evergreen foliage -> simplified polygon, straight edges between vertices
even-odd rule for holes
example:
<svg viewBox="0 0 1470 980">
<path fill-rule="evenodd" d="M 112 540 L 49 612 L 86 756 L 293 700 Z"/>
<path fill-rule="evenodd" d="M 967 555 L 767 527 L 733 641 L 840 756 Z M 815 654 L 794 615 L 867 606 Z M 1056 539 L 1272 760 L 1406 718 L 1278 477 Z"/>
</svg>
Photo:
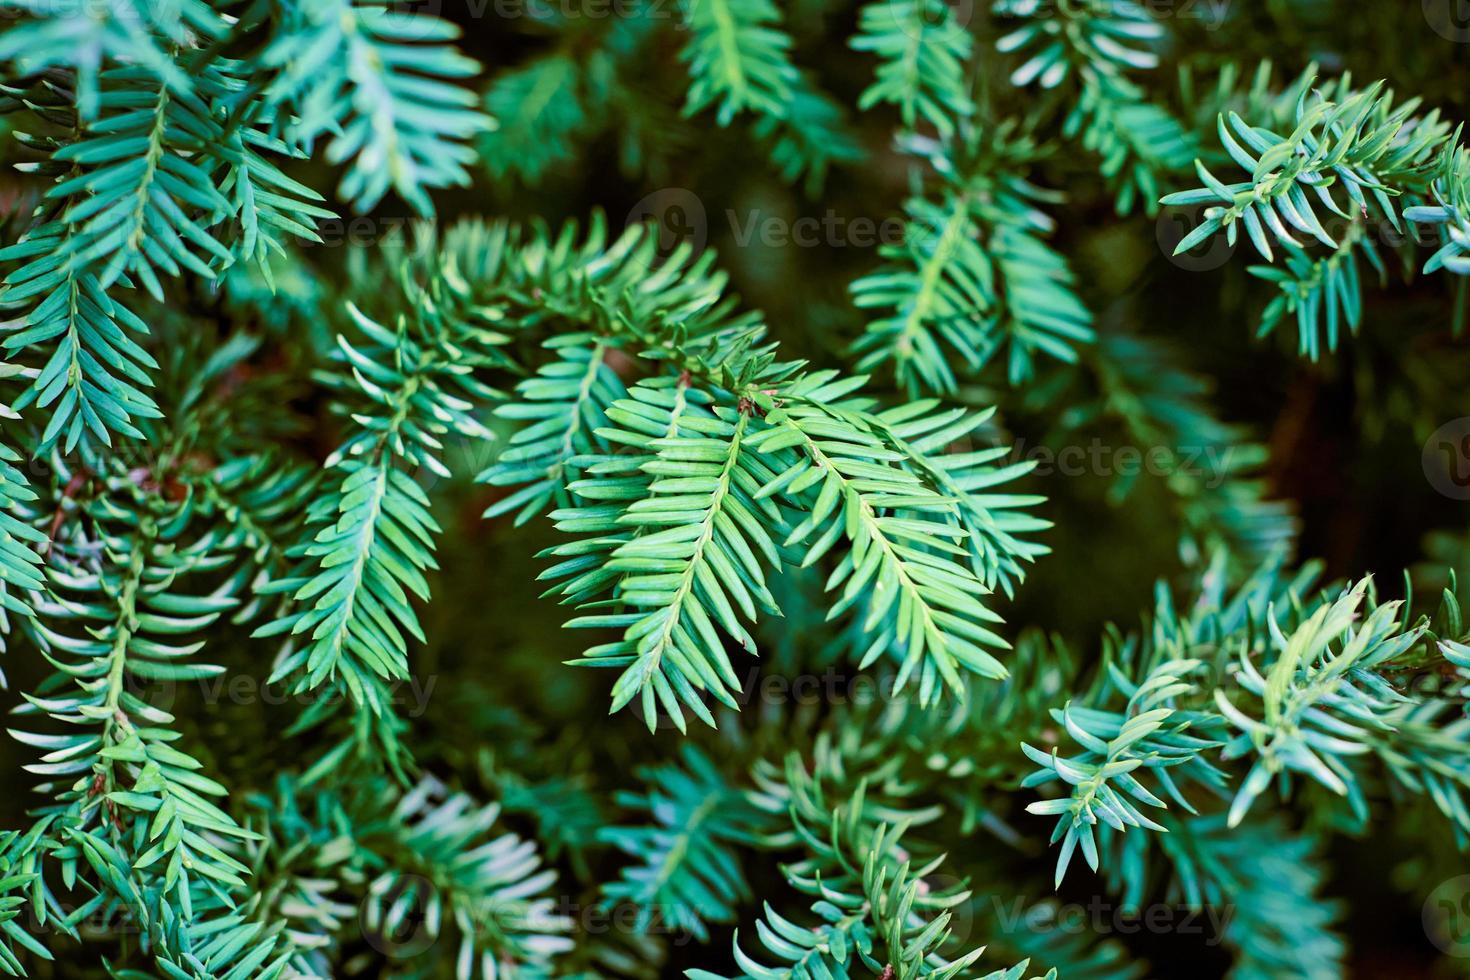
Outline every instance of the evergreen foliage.
<svg viewBox="0 0 1470 980">
<path fill-rule="evenodd" d="M 0 826 L 0 968 L 6 975 L 237 980 L 335 976 L 1032 980 L 1187 975 L 1330 978 L 1386 969 L 1449 975 L 1464 959 L 1462 870 L 1470 843 L 1470 546 L 1464 327 L 1470 296 L 1470 150 L 1463 141 L 1464 69 L 1452 26 L 1388 8 L 1327 17 L 1313 0 L 1169 10 L 1131 0 L 1000 0 L 973 8 L 934 0 L 420 5 L 371 0 L 0 0 L 0 334 L 0 639 L 13 789 Z M 1361 929 L 1365 917 L 1420 922 L 1422 936 Z"/>
</svg>

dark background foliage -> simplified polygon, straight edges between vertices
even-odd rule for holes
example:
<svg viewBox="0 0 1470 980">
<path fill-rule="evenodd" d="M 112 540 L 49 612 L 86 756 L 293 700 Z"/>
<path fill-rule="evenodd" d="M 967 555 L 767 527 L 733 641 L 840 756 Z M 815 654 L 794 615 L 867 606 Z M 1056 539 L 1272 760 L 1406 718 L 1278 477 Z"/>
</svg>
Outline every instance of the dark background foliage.
<svg viewBox="0 0 1470 980">
<path fill-rule="evenodd" d="M 1315 363 L 1298 356 L 1291 330 L 1256 339 L 1252 329 L 1268 294 L 1240 260 L 1197 272 L 1169 256 L 1170 214 L 1117 216 L 1092 158 L 1054 137 L 1057 105 L 1005 81 L 1014 63 L 992 49 L 1002 29 L 985 10 L 960 4 L 978 43 L 989 117 L 1032 121 L 1044 154 L 1030 169 L 1034 182 L 1066 191 L 1052 244 L 1070 258 L 1100 334 L 1135 334 L 1167 341 L 1182 366 L 1209 380 L 1212 411 L 1270 449 L 1263 475 L 1271 498 L 1292 502 L 1301 526 L 1297 554 L 1324 558 L 1329 579 L 1374 573 L 1385 596 L 1402 594 L 1401 570 L 1424 560 L 1430 534 L 1449 532 L 1445 547 L 1467 548 L 1468 506 L 1436 492 L 1421 469 L 1424 441 L 1438 425 L 1470 412 L 1470 348 L 1451 326 L 1455 282 L 1419 275 L 1368 290 L 1363 330 Z M 677 31 L 663 31 L 619 67 L 619 83 L 635 94 L 534 181 L 480 172 L 472 187 L 435 194 L 440 223 L 475 214 L 557 224 L 601 208 L 614 227 L 649 216 L 715 250 L 746 305 L 763 311 L 785 352 L 838 368 L 864 321 L 846 287 L 875 263 L 875 249 L 842 240 L 860 219 L 877 225 L 897 215 L 910 192 L 911 162 L 892 148 L 890 114 L 848 110 L 847 123 L 867 159 L 834 168 L 817 195 L 782 181 L 749 126 L 680 117 L 687 83 Z M 559 666 L 580 650 L 554 603 L 538 600 L 527 556 L 554 540 L 544 521 L 522 528 L 478 516 L 496 493 L 468 479 L 490 460 L 484 446 L 450 446 L 454 479 L 437 501 L 446 532 L 414 673 L 430 688 L 413 736 L 421 764 L 503 798 L 512 772 L 541 784 L 564 779 L 567 845 L 551 857 L 575 879 L 578 862 L 592 863 L 591 881 L 613 878 L 621 857 L 590 840 L 601 817 L 582 808 L 586 794 L 614 789 L 636 765 L 676 755 L 673 733 L 648 734 L 630 712 L 607 717 L 604 673 Z M 1171 17 L 1164 64 L 1149 80 L 1151 96 L 1187 116 L 1175 71 L 1183 66 L 1200 79 L 1231 63 L 1248 72 L 1267 58 L 1288 78 L 1314 60 L 1326 76 L 1349 70 L 1361 81 L 1380 78 L 1458 121 L 1470 111 L 1470 45 L 1444 39 L 1428 26 L 1419 3 L 1228 0 L 1218 26 L 1187 14 Z M 1151 602 L 1155 579 L 1177 580 L 1184 570 L 1168 488 L 1146 477 L 1120 500 L 1112 473 L 1027 476 L 1022 486 L 1047 497 L 1050 548 L 1003 611 L 1010 631 L 1039 626 L 1091 657 L 1106 622 L 1132 623 Z M 291 384 L 340 319 L 330 295 L 350 280 L 359 253 L 413 219 L 410 209 L 391 196 L 365 218 L 349 218 L 283 273 L 279 323 L 251 313 L 285 352 L 255 360 L 252 370 L 281 372 L 288 441 L 321 459 L 338 443 L 339 424 L 317 392 Z M 1420 922 L 1423 894 L 1394 887 L 1395 869 L 1426 855 L 1415 823 L 1386 824 L 1364 839 L 1337 838 L 1327 893 L 1347 899 L 1353 976 L 1420 977 L 1442 968 Z M 567 0 L 562 18 L 444 2 L 441 14 L 463 26 L 462 48 L 486 66 L 483 84 L 555 50 L 577 57 L 618 25 Z M 264 752 L 266 737 L 291 721 L 294 706 L 222 701 L 177 712 L 209 750 L 201 757 L 226 785 L 257 786 L 277 761 Z M 786 13 L 797 62 L 848 108 L 870 81 L 870 60 L 843 43 L 858 27 L 855 4 L 792 0 Z M 1058 432 L 1045 394 L 1048 386 L 1090 383 L 1070 367 L 1048 365 L 1034 381 L 1014 387 L 993 371 L 965 384 L 958 397 L 975 405 L 1000 404 L 1004 430 L 1029 448 L 1132 444 L 1114 431 Z M 740 716 L 726 715 L 713 746 L 801 746 L 830 706 L 761 703 L 760 684 L 802 660 L 780 654 L 746 662 L 751 700 Z M 1158 976 L 1223 976 L 1228 957 L 1191 937 L 1143 931 L 1117 937 Z M 956 837 L 952 866 L 1049 873 L 1051 854 L 995 856 L 992 840 Z M 830 215 L 843 229 L 808 246 L 740 240 L 749 221 L 783 224 Z M 672 944 L 664 976 L 689 967 L 728 968 L 729 927 L 716 927 L 711 945 Z M 239 313 L 217 297 L 200 297 L 193 315 L 225 337 L 239 325 Z M 797 616 L 771 626 L 761 639 L 777 652 L 810 642 Z M 40 678 L 43 666 L 11 659 L 9 701 Z M 554 817 L 507 805 L 512 824 L 543 837 Z M 775 862 L 748 870 L 756 900 L 780 888 Z M 1086 904 L 1098 882 L 1074 874 L 1060 898 Z M 331 186 L 326 165 L 307 162 L 293 172 L 314 187 Z M 4 824 L 15 825 L 28 801 L 20 785 L 6 795 Z M 35 190 L 17 176 L 4 189 L 13 215 Z M 0 771 L 16 773 L 27 752 L 7 742 L 0 749 Z M 247 664 L 255 655 L 243 633 L 226 655 Z M 53 975 L 78 977 L 82 968 L 62 961 Z M 177 691 L 179 709 L 199 692 Z"/>
</svg>

